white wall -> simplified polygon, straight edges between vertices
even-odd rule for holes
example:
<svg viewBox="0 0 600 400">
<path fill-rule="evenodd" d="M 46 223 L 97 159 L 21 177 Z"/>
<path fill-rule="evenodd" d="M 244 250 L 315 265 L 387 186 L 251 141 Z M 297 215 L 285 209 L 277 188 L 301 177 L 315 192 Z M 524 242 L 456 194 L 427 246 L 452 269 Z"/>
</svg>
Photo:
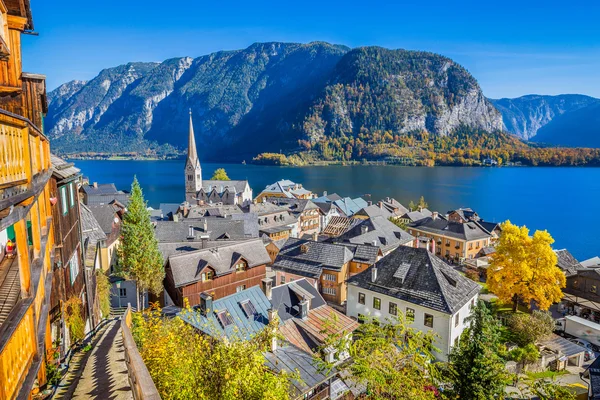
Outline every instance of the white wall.
<svg viewBox="0 0 600 400">
<path fill-rule="evenodd" d="M 459 319 L 459 323 L 457 327 L 454 326 L 454 318 L 456 314 L 451 315 L 427 308 L 392 297 L 374 292 L 349 284 L 348 286 L 348 295 L 346 309 L 346 314 L 351 317 L 358 318 L 358 314 L 378 319 L 380 322 L 385 323 L 387 318 L 392 318 L 393 316 L 389 314 L 389 302 L 397 304 L 398 311 L 406 315 L 406 308 L 412 308 L 415 312 L 414 320 L 410 325 L 413 329 L 425 332 L 430 331 L 434 331 L 438 337 L 434 346 L 440 350 L 439 354 L 435 354 L 436 358 L 442 361 L 447 361 L 451 346 L 456 338 L 459 337 L 466 326 L 464 320 L 468 316 L 471 302 L 469 302 L 458 311 Z M 434 317 L 432 329 L 424 325 L 424 317 L 426 313 Z M 373 297 L 381 299 L 381 309 L 377 310 L 373 308 Z M 358 304 L 358 293 L 365 293 L 365 304 Z M 475 296 L 473 301 L 477 302 L 477 296 Z"/>
</svg>

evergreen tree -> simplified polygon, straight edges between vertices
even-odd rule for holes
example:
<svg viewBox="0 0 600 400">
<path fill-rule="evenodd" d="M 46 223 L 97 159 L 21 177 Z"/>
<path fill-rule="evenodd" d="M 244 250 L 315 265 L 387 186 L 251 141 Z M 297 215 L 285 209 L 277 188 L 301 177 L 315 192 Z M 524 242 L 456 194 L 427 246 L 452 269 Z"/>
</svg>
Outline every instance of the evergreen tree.
<svg viewBox="0 0 600 400">
<path fill-rule="evenodd" d="M 428 208 L 428 205 L 424 198 L 424 196 L 421 196 L 419 200 L 418 207 L 421 208 Z"/>
<path fill-rule="evenodd" d="M 230 179 L 227 174 L 225 169 L 223 168 L 219 168 L 215 170 L 211 179 L 212 180 L 216 180 L 229 181 Z"/>
<path fill-rule="evenodd" d="M 508 375 L 504 367 L 504 363 L 498 354 L 498 348 L 500 344 L 500 327 L 498 322 L 484 302 L 480 301 L 469 316 L 470 327 L 464 330 L 457 345 L 453 347 L 450 357 L 451 364 L 450 375 L 455 393 L 460 399 L 485 400 L 502 397 L 508 379 Z"/>
<path fill-rule="evenodd" d="M 137 293 L 137 309 L 140 310 L 140 297 L 148 290 L 155 294 L 159 294 L 163 287 L 164 271 L 163 259 L 158 247 L 158 243 L 154 235 L 154 230 L 142 191 L 142 190 L 135 176 L 131 189 L 131 195 L 123 221 L 121 232 L 120 245 L 118 249 L 119 263 L 119 273 L 126 279 L 135 281 Z"/>
<path fill-rule="evenodd" d="M 410 211 L 415 211 L 417 207 L 416 207 L 415 203 L 411 200 L 408 207 Z"/>
</svg>

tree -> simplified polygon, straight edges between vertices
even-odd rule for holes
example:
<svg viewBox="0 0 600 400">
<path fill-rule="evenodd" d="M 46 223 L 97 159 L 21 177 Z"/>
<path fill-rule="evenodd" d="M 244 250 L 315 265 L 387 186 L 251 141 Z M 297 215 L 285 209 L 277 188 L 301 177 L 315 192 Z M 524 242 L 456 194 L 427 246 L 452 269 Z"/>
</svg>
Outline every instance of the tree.
<svg viewBox="0 0 600 400">
<path fill-rule="evenodd" d="M 561 288 L 565 288 L 566 282 L 565 274 L 557 267 L 557 257 L 550 245 L 555 241 L 547 231 L 536 231 L 532 237 L 529 236 L 529 231 L 525 226 L 519 227 L 507 221 L 502 224 L 502 232 L 495 253 L 492 257 L 491 264 L 488 270 L 487 286 L 490 291 L 498 296 L 500 300 L 506 303 L 513 302 L 513 311 L 516 311 L 519 301 L 529 304 L 534 300 L 540 309 L 547 310 L 551 304 L 561 300 L 563 296 Z"/>
<path fill-rule="evenodd" d="M 549 312 L 546 312 L 537 310 L 530 314 L 513 314 L 508 319 L 508 325 L 514 338 L 514 341 L 521 346 L 525 346 L 529 344 L 534 344 L 543 339 L 551 335 L 555 327 L 555 322 Z"/>
<path fill-rule="evenodd" d="M 216 180 L 229 181 L 230 179 L 227 174 L 224 168 L 219 168 L 215 170 L 211 179 L 212 180 Z"/>
<path fill-rule="evenodd" d="M 157 295 L 161 292 L 163 287 L 162 283 L 165 275 L 162 255 L 159 250 L 157 241 L 154 235 L 154 230 L 142 191 L 142 190 L 135 176 L 131 189 L 131 195 L 123 221 L 118 252 L 119 260 L 118 273 L 126 279 L 135 281 L 137 293 L 137 309 L 140 310 L 140 297 L 148 290 Z"/>
<path fill-rule="evenodd" d="M 479 301 L 472 311 L 467 320 L 470 324 L 461 335 L 458 344 L 454 346 L 450 355 L 450 379 L 453 384 L 453 390 L 460 399 L 485 400 L 500 397 L 504 394 L 504 389 L 509 378 L 504 366 L 504 362 L 498 354 L 501 333 L 499 323 L 483 301 Z"/>
<path fill-rule="evenodd" d="M 522 396 L 526 396 L 530 398 L 534 397 L 540 400 L 576 400 L 576 398 L 572 391 L 566 387 L 558 385 L 554 380 L 541 379 L 537 380 L 533 379 L 526 382 L 526 384 L 520 391 Z"/>
<path fill-rule="evenodd" d="M 438 373 L 435 367 L 433 354 L 435 337 L 431 332 L 425 333 L 412 329 L 406 324 L 400 315 L 382 325 L 372 320 L 367 320 L 354 334 L 354 341 L 348 342 L 342 341 L 341 350 L 347 349 L 354 362 L 348 367 L 353 377 L 367 387 L 368 398 L 379 399 L 416 400 L 438 399 L 439 394 L 437 387 L 437 381 Z"/>
<path fill-rule="evenodd" d="M 523 347 L 518 347 L 512 350 L 509 354 L 509 358 L 514 361 L 522 364 L 523 369 L 526 364 L 532 363 L 536 361 L 541 356 L 538 349 L 533 343 L 529 343 Z"/>
<path fill-rule="evenodd" d="M 101 313 L 103 318 L 108 318 L 110 313 L 110 284 L 108 276 L 101 270 L 97 270 L 96 275 L 96 288 L 97 296 L 99 303 Z"/>
<path fill-rule="evenodd" d="M 65 317 L 65 323 L 68 328 L 72 344 L 81 340 L 85 337 L 85 321 L 83 317 L 83 306 L 81 298 L 79 296 L 73 295 L 67 301 L 63 303 L 63 310 Z"/>
<path fill-rule="evenodd" d="M 276 400 L 289 398 L 288 391 L 291 379 L 299 380 L 298 374 L 274 374 L 266 366 L 263 354 L 273 336 L 273 326 L 269 326 L 255 337 L 249 340 L 233 338 L 227 342 L 197 333 L 195 329 L 180 318 L 164 318 L 158 309 L 154 309 L 134 314 L 132 333 L 145 364 L 160 394 L 162 399 L 189 399 L 210 400 L 214 399 L 231 400 L 241 399 L 254 400 Z M 188 308 L 183 312 L 194 312 Z"/>
<path fill-rule="evenodd" d="M 421 196 L 419 200 L 418 207 L 421 208 L 427 208 L 428 206 L 427 202 L 425 201 L 424 196 Z"/>
<path fill-rule="evenodd" d="M 417 207 L 416 207 L 415 203 L 411 200 L 408 207 L 410 211 L 415 211 Z"/>
</svg>

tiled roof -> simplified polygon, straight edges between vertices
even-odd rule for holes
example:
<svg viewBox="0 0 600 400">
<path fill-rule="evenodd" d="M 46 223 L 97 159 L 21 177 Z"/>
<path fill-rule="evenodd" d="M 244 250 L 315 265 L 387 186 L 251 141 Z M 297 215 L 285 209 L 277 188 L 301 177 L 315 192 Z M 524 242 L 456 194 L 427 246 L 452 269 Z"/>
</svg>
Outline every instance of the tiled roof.
<svg viewBox="0 0 600 400">
<path fill-rule="evenodd" d="M 563 249 L 561 250 L 554 250 L 557 256 L 557 264 L 560 269 L 564 271 L 566 276 L 571 276 L 576 274 L 578 269 L 584 268 L 574 257 L 567 249 Z"/>
<path fill-rule="evenodd" d="M 312 200 L 308 199 L 287 198 L 273 197 L 268 197 L 267 200 L 273 204 L 280 206 L 286 207 L 289 211 L 295 214 L 300 213 L 306 210 L 316 209 L 321 210 Z"/>
<path fill-rule="evenodd" d="M 202 190 L 206 193 L 210 193 L 215 187 L 218 194 L 222 194 L 227 188 L 230 192 L 237 193 L 241 193 L 245 190 L 248 185 L 248 180 L 231 180 L 227 181 L 215 180 L 202 180 Z"/>
<path fill-rule="evenodd" d="M 367 219 L 357 219 L 346 232 L 337 237 L 330 240 L 337 242 L 347 242 L 355 244 L 367 244 L 376 246 L 380 248 L 385 252 L 401 245 L 407 244 L 414 240 L 413 236 L 409 234 L 387 219 L 381 216 L 377 216 Z"/>
<path fill-rule="evenodd" d="M 282 322 L 284 322 L 299 316 L 299 309 L 298 307 L 301 300 L 300 296 L 290 287 L 290 283 L 282 285 L 276 286 L 272 288 L 272 294 L 271 301 L 273 308 L 278 311 L 278 315 Z M 325 301 L 319 293 L 309 282 L 304 279 L 292 281 L 312 296 L 309 300 L 309 309 L 314 309 L 326 305 Z"/>
<path fill-rule="evenodd" d="M 313 202 L 318 203 L 316 202 L 321 202 L 326 203 L 331 202 L 342 199 L 343 198 L 336 193 L 332 193 L 334 194 L 324 195 L 313 199 Z"/>
<path fill-rule="evenodd" d="M 116 217 L 116 212 L 113 206 L 109 204 L 105 204 L 103 205 L 88 205 L 88 207 L 91 212 L 101 228 L 106 235 L 110 235 L 113 229 L 114 221 Z"/>
<path fill-rule="evenodd" d="M 78 177 L 81 173 L 80 169 L 76 168 L 73 163 L 69 163 L 57 156 L 51 153 L 51 163 L 53 170 L 53 175 L 59 179 L 57 180 L 61 180 Z"/>
<path fill-rule="evenodd" d="M 240 257 L 246 260 L 249 268 L 270 263 L 271 260 L 267 252 L 261 239 L 253 239 L 233 244 L 225 244 L 210 249 L 194 251 L 170 256 L 168 261 L 172 270 L 174 282 L 176 287 L 184 286 L 197 281 L 201 279 L 201 272 L 206 266 L 210 266 L 218 277 L 235 271 L 234 266 Z"/>
<path fill-rule="evenodd" d="M 591 394 L 590 400 L 600 400 L 600 357 L 598 357 L 589 365 L 584 373 L 583 377 L 590 379 L 589 387 Z"/>
<path fill-rule="evenodd" d="M 236 205 L 210 204 L 201 206 L 195 205 L 189 208 L 186 218 L 187 219 L 201 218 L 207 216 L 214 216 L 227 217 L 234 214 L 241 214 L 243 211 Z"/>
<path fill-rule="evenodd" d="M 177 254 L 193 252 L 199 250 L 208 249 L 225 245 L 231 245 L 241 243 L 250 239 L 245 239 L 236 241 L 229 240 L 225 241 L 224 240 L 208 241 L 203 242 L 199 241 L 166 242 L 159 242 L 158 246 L 165 262 L 167 261 L 169 257 Z"/>
<path fill-rule="evenodd" d="M 480 290 L 480 286 L 476 283 L 460 274 L 442 260 L 424 249 L 401 246 L 366 270 L 348 279 L 348 283 L 369 290 L 380 293 L 448 314 L 452 314 L 473 298 Z M 400 266 L 406 266 L 408 269 L 403 279 L 394 277 Z M 375 282 L 371 282 L 372 270 L 377 267 L 377 277 Z"/>
<path fill-rule="evenodd" d="M 591 258 L 580 262 L 581 265 L 586 268 L 600 268 L 600 257 L 596 256 Z"/>
<path fill-rule="evenodd" d="M 116 188 L 115 183 L 110 183 L 106 184 L 97 184 L 97 188 L 92 185 L 83 185 L 82 190 L 88 195 L 103 195 L 116 194 L 120 192 Z"/>
<path fill-rule="evenodd" d="M 426 218 L 431 216 L 433 214 L 428 210 L 424 209 L 420 211 L 410 211 L 401 216 L 403 217 L 402 218 L 410 220 L 411 222 L 415 222 L 420 221 Z"/>
<path fill-rule="evenodd" d="M 198 220 L 181 220 L 177 222 L 173 221 L 156 221 L 155 236 L 159 242 L 181 242 L 197 240 L 207 236 L 208 240 L 227 239 L 237 240 L 246 238 L 244 226 L 244 221 L 240 221 L 227 218 L 206 217 Z M 188 239 L 190 225 L 193 229 L 195 239 Z M 204 231 L 204 223 L 206 222 L 207 231 Z"/>
<path fill-rule="evenodd" d="M 85 248 L 85 265 L 89 267 L 94 267 L 97 245 L 99 241 L 108 240 L 106 235 L 91 211 L 87 206 L 82 203 L 80 205 L 80 212 L 82 235 Z"/>
<path fill-rule="evenodd" d="M 425 232 L 447 236 L 469 241 L 473 240 L 490 238 L 490 234 L 485 230 L 476 222 L 459 223 L 446 220 L 445 218 L 438 217 L 434 219 L 432 216 L 413 223 L 408 226 Z"/>
<path fill-rule="evenodd" d="M 353 253 L 347 246 L 301 239 L 289 238 L 281 249 L 272 267 L 277 268 L 282 260 L 286 269 L 293 268 L 293 264 L 288 262 L 297 262 L 301 265 L 305 262 L 309 262 L 311 266 L 315 266 L 332 270 L 339 270 L 353 258 Z"/>
<path fill-rule="evenodd" d="M 345 246 L 346 246 L 352 250 L 354 254 L 353 261 L 364 263 L 373 264 L 377 261 L 377 257 L 380 255 L 380 251 L 379 247 L 370 245 L 359 244 L 345 243 L 340 243 Z"/>
<path fill-rule="evenodd" d="M 268 311 L 271 307 L 271 304 L 262 291 L 259 286 L 254 286 L 234 294 L 213 301 L 213 309 L 205 315 L 196 307 L 194 311 L 183 310 L 177 315 L 182 319 L 199 330 L 213 337 L 220 339 L 222 338 L 248 340 L 261 331 L 269 324 L 268 315 Z M 217 314 L 223 311 L 227 312 L 232 318 L 232 323 L 224 327 L 217 316 Z M 250 301 L 255 312 L 248 316 L 242 306 L 246 301 Z"/>
</svg>

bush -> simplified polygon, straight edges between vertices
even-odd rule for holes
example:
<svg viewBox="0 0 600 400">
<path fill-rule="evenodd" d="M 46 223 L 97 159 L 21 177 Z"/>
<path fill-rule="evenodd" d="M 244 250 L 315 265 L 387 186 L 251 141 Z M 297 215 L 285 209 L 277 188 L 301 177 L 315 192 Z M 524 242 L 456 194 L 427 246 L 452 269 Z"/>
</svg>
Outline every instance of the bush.
<svg viewBox="0 0 600 400">
<path fill-rule="evenodd" d="M 103 318 L 107 318 L 110 313 L 110 284 L 108 276 L 102 272 L 103 271 L 98 270 L 96 276 L 96 280 L 97 292 L 99 303 L 101 313 Z"/>
<path fill-rule="evenodd" d="M 85 336 L 85 322 L 83 316 L 83 307 L 81 299 L 77 296 L 73 296 L 63 304 L 63 308 L 65 317 L 65 321 L 70 333 L 72 343 L 82 340 Z"/>
<path fill-rule="evenodd" d="M 552 334 L 555 324 L 554 320 L 549 312 L 539 311 L 535 311 L 531 314 L 515 314 L 510 316 L 507 322 L 509 328 L 513 334 L 515 342 L 521 346 L 526 346 L 542 340 Z"/>
<path fill-rule="evenodd" d="M 476 269 L 472 269 L 470 268 L 465 271 L 465 276 L 470 279 L 476 282 L 480 282 L 480 277 L 479 273 Z"/>
</svg>

